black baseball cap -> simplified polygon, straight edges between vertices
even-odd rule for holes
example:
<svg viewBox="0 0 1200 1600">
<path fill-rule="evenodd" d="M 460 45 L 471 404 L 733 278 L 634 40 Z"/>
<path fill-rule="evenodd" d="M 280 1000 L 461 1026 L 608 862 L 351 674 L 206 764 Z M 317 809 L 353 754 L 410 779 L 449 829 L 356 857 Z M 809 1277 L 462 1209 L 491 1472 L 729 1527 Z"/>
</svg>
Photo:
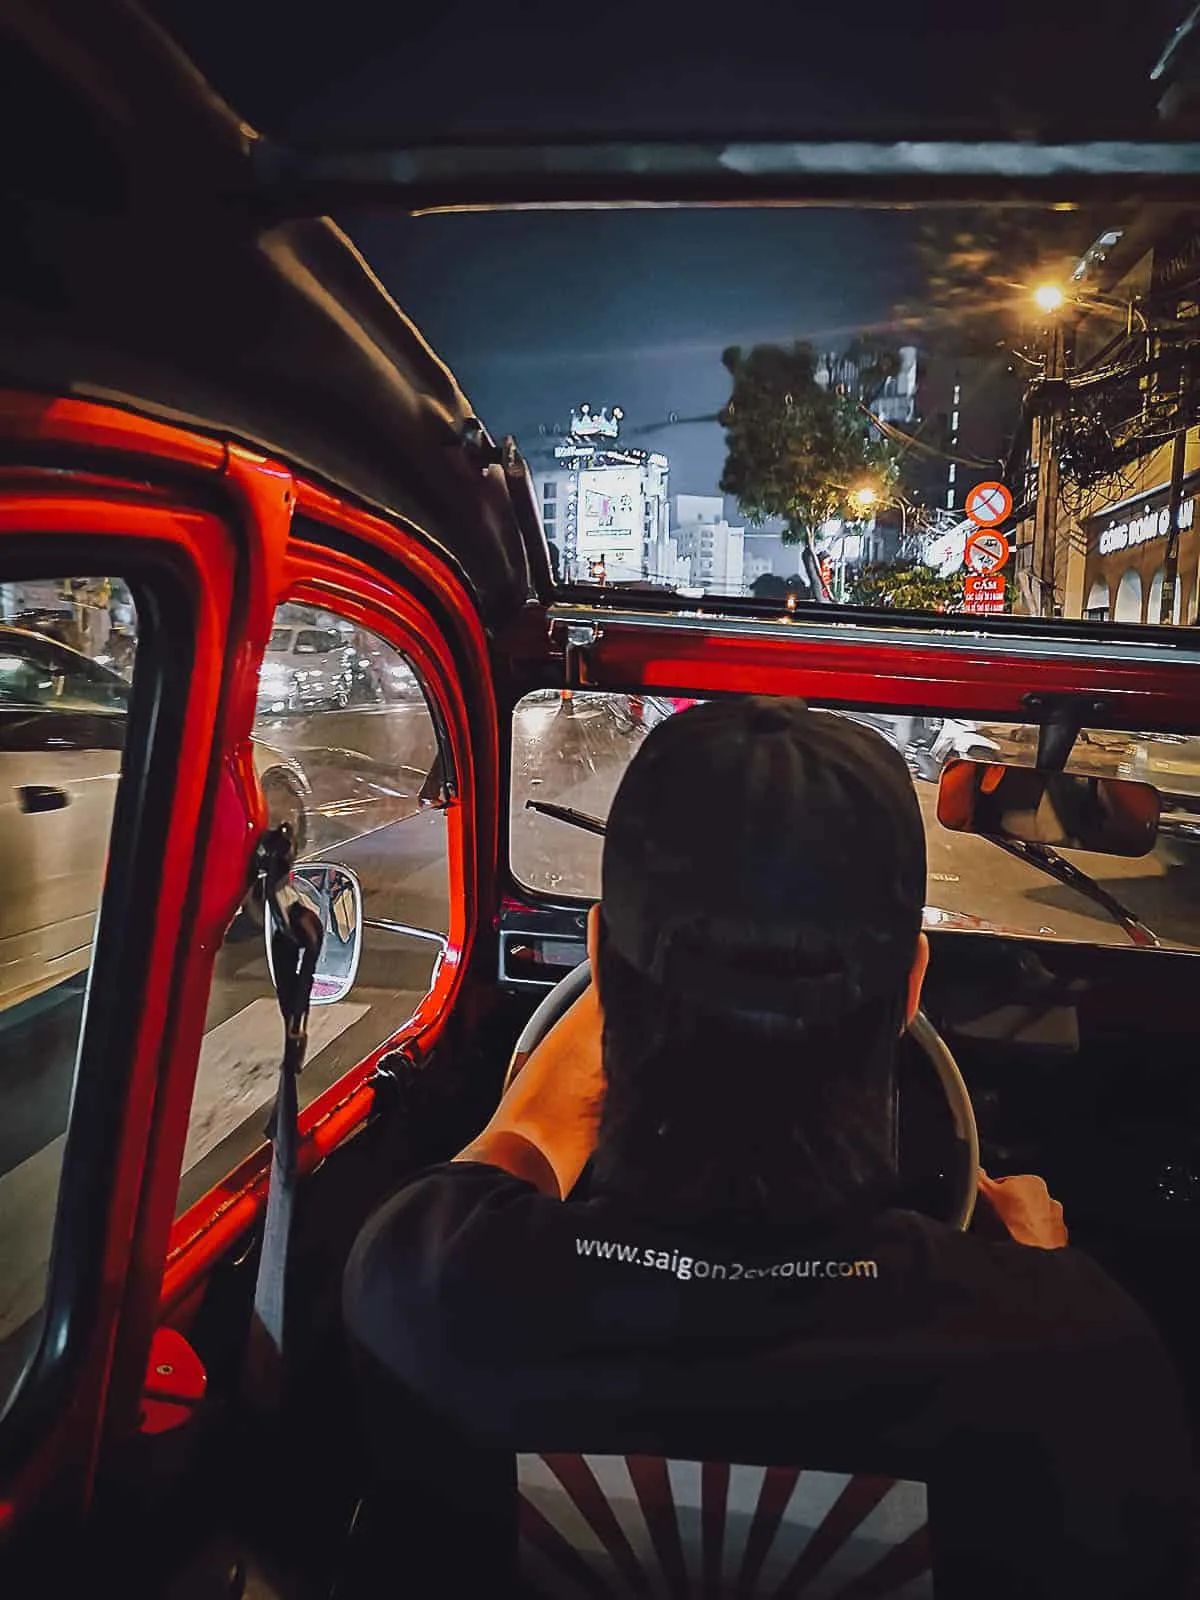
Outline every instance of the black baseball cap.
<svg viewBox="0 0 1200 1600">
<path fill-rule="evenodd" d="M 606 939 L 625 962 L 655 983 L 704 1009 L 788 1018 L 794 1022 L 832 1020 L 871 999 L 899 993 L 913 962 L 925 893 L 926 855 L 924 828 L 912 780 L 902 756 L 875 730 L 833 713 L 812 710 L 800 699 L 753 696 L 719 700 L 686 709 L 652 730 L 628 767 L 609 811 L 603 858 L 601 911 Z"/>
</svg>

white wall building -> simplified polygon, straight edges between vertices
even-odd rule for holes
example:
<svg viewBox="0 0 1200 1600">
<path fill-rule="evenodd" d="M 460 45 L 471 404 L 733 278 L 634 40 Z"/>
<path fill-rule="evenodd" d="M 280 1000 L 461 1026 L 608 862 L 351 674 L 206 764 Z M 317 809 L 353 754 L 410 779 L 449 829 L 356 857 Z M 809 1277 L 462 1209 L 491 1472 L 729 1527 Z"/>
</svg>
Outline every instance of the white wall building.
<svg viewBox="0 0 1200 1600">
<path fill-rule="evenodd" d="M 563 580 L 587 580 L 594 563 L 602 561 L 608 583 L 650 579 L 674 583 L 675 559 L 669 544 L 668 499 L 669 462 L 665 456 L 619 445 L 620 411 L 592 413 L 586 405 L 572 415 L 570 433 L 554 448 L 555 466 L 539 473 L 544 527 L 548 538 L 558 549 Z"/>
<path fill-rule="evenodd" d="M 775 565 L 771 556 L 744 554 L 743 565 L 743 577 L 744 585 L 748 591 L 758 577 L 773 574 Z"/>
<path fill-rule="evenodd" d="M 678 495 L 673 498 L 674 517 L 672 531 L 680 556 L 689 563 L 689 586 L 719 593 L 740 594 L 744 588 L 744 528 L 732 526 L 724 517 L 724 502 L 721 496 Z"/>
<path fill-rule="evenodd" d="M 884 381 L 877 393 L 863 393 L 863 380 L 858 362 L 851 356 L 829 352 L 819 356 L 814 371 L 814 381 L 823 388 L 836 387 L 866 401 L 877 416 L 891 423 L 907 423 L 915 418 L 918 375 L 918 349 L 914 346 L 902 346 L 898 351 L 898 371 Z"/>
</svg>

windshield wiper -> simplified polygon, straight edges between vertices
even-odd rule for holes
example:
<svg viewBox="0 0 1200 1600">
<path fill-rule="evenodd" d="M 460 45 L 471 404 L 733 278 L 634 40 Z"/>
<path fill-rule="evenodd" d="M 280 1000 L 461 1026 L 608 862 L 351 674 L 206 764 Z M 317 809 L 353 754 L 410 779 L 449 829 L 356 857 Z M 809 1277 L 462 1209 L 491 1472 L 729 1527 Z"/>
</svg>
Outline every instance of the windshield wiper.
<svg viewBox="0 0 1200 1600">
<path fill-rule="evenodd" d="M 606 821 L 578 810 L 553 803 L 528 800 L 525 803 L 525 808 L 554 818 L 598 836 L 604 836 L 606 829 Z"/>
<path fill-rule="evenodd" d="M 1128 936 L 1133 944 L 1142 947 L 1160 947 L 1160 941 L 1153 931 L 1122 903 L 1086 873 L 1062 857 L 1052 847 L 1043 844 L 989 837 L 996 845 L 1079 893 L 1108 912 Z"/>
<path fill-rule="evenodd" d="M 991 842 L 1084 896 L 1107 911 L 1136 946 L 1159 948 L 1160 941 L 1153 931 L 1115 897 L 1099 885 L 1087 874 L 1046 845 L 993 838 Z M 554 818 L 593 834 L 605 836 L 606 821 L 578 810 L 553 803 L 527 800 L 525 808 Z"/>
</svg>

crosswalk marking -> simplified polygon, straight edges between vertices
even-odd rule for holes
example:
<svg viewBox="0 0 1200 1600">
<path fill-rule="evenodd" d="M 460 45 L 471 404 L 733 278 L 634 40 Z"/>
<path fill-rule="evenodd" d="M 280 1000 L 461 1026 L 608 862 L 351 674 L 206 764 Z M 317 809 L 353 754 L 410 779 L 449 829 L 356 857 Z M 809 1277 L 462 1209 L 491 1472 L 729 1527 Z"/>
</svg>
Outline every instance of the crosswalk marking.
<svg viewBox="0 0 1200 1600">
<path fill-rule="evenodd" d="M 250 1116 L 266 1108 L 274 1094 L 282 1047 L 282 1021 L 276 1000 L 261 997 L 207 1033 L 201 1051 L 183 1166 L 184 1173 Z M 43 1300 L 47 1280 L 65 1139 L 64 1133 L 0 1176 L 0 1339 L 7 1337 L 37 1312 Z M 346 1002 L 312 1009 L 309 1025 L 309 1062 L 370 1010 L 369 1004 Z"/>
</svg>

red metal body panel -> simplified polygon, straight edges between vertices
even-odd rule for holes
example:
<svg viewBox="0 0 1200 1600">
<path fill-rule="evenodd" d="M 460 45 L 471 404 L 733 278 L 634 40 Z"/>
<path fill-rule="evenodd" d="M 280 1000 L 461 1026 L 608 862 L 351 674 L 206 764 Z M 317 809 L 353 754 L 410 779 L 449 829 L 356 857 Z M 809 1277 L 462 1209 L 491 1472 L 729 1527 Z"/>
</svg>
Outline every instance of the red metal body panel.
<svg viewBox="0 0 1200 1600">
<path fill-rule="evenodd" d="M 228 448 L 224 442 L 114 407 L 74 399 L 0 389 L 0 436 L 31 441 L 44 441 L 162 461 L 211 472 L 222 471 Z"/>
<path fill-rule="evenodd" d="M 732 692 L 800 695 L 819 703 L 856 703 L 880 709 L 915 709 L 1036 721 L 1025 696 L 1069 694 L 1104 700 L 1110 719 L 1096 725 L 1177 731 L 1200 730 L 1200 664 L 1166 648 L 1128 660 L 1100 635 L 1086 647 L 1075 640 L 1033 654 L 1028 641 L 946 634 L 932 641 L 928 630 L 901 632 L 885 640 L 883 625 L 866 630 L 847 626 L 835 639 L 828 624 L 801 618 L 767 624 L 748 621 L 723 626 L 697 618 L 684 627 L 668 619 L 627 621 L 598 611 L 587 614 L 599 627 L 599 637 L 580 657 L 584 677 L 576 687 L 698 696 Z M 500 644 L 533 676 L 540 661 L 543 682 L 563 681 L 561 645 L 551 671 L 546 671 L 552 613 L 532 608 Z"/>
<path fill-rule="evenodd" d="M 45 489 L 0 496 L 0 535 L 36 533 L 51 550 L 54 539 L 90 534 L 168 547 L 192 575 L 198 659 L 188 687 L 184 745 L 178 769 L 175 804 L 178 821 L 162 863 L 156 899 L 146 910 L 154 919 L 154 955 L 148 976 L 118 1155 L 118 1173 L 106 1230 L 100 1311 L 89 1331 L 81 1372 L 70 1406 L 49 1422 L 41 1447 L 15 1483 L 6 1485 L 7 1504 L 0 1507 L 0 1522 L 36 1497 L 48 1476 L 66 1462 L 78 1472 L 83 1493 L 94 1466 L 110 1368 L 134 1254 L 133 1243 L 152 1140 L 169 1028 L 169 1004 L 188 893 L 195 869 L 194 852 L 220 706 L 226 624 L 233 605 L 237 555 L 227 528 L 210 513 L 138 503 L 136 484 L 123 495 L 73 494 L 61 475 L 46 475 Z M 139 1367 L 144 1367 L 150 1330 L 138 1353 Z"/>
<path fill-rule="evenodd" d="M 268 1161 L 264 1147 L 175 1224 L 174 1207 L 215 953 L 243 892 L 250 851 L 266 817 L 249 750 L 259 667 L 277 604 L 286 599 L 332 606 L 408 653 L 438 703 L 455 758 L 461 794 L 448 813 L 452 923 L 438 982 L 408 1026 L 308 1106 L 302 1120 L 301 1170 L 310 1170 L 365 1118 L 373 1100 L 367 1079 L 379 1055 L 403 1036 L 433 1042 L 461 985 L 477 925 L 489 926 L 494 907 L 499 758 L 487 641 L 470 597 L 454 573 L 401 527 L 296 481 L 288 470 L 253 453 L 103 405 L 0 393 L 0 437 L 56 449 L 54 470 L 19 463 L 1 473 L 0 531 L 154 539 L 173 543 L 195 576 L 198 657 L 189 687 L 184 757 L 179 764 L 175 827 L 155 908 L 155 945 L 124 1127 L 104 1263 L 105 1305 L 93 1331 L 84 1378 L 0 1504 L 0 1529 L 68 1462 L 85 1464 L 81 1493 L 95 1468 L 104 1418 L 109 1437 L 124 1437 L 139 1426 L 148 1349 L 164 1310 L 176 1306 L 185 1320 L 214 1261 L 254 1220 L 264 1201 Z M 353 535 L 411 573 L 413 595 L 360 560 L 290 538 L 296 503 L 312 517 Z M 224 495 L 227 519 L 187 506 L 188 478 Z M 415 597 L 423 590 L 437 601 L 442 621 Z"/>
<path fill-rule="evenodd" d="M 413 1041 L 422 1051 L 432 1046 L 445 1023 L 451 999 L 456 995 L 480 918 L 481 893 L 488 897 L 482 926 L 490 926 L 495 851 L 485 864 L 477 859 L 477 832 L 495 831 L 495 805 L 479 805 L 477 796 L 496 794 L 497 753 L 494 739 L 473 740 L 455 661 L 428 610 L 361 563 L 323 547 L 296 543 L 289 563 L 288 599 L 333 609 L 405 652 L 439 702 L 453 750 L 462 798 L 447 811 L 450 921 L 447 945 L 435 984 L 403 1031 L 383 1041 L 365 1059 L 307 1106 L 301 1116 L 300 1171 L 310 1171 L 369 1113 L 373 1094 L 366 1083 L 381 1056 L 402 1040 Z M 182 1215 L 173 1228 L 163 1288 L 163 1311 L 170 1312 L 251 1223 L 264 1201 L 269 1170 L 268 1151 L 264 1145 Z M 463 641 L 473 653 L 473 674 L 491 704 L 490 671 L 482 631 L 466 628 Z M 377 537 L 393 530 L 384 523 L 373 530 Z M 494 712 L 486 722 L 494 730 Z"/>
</svg>

